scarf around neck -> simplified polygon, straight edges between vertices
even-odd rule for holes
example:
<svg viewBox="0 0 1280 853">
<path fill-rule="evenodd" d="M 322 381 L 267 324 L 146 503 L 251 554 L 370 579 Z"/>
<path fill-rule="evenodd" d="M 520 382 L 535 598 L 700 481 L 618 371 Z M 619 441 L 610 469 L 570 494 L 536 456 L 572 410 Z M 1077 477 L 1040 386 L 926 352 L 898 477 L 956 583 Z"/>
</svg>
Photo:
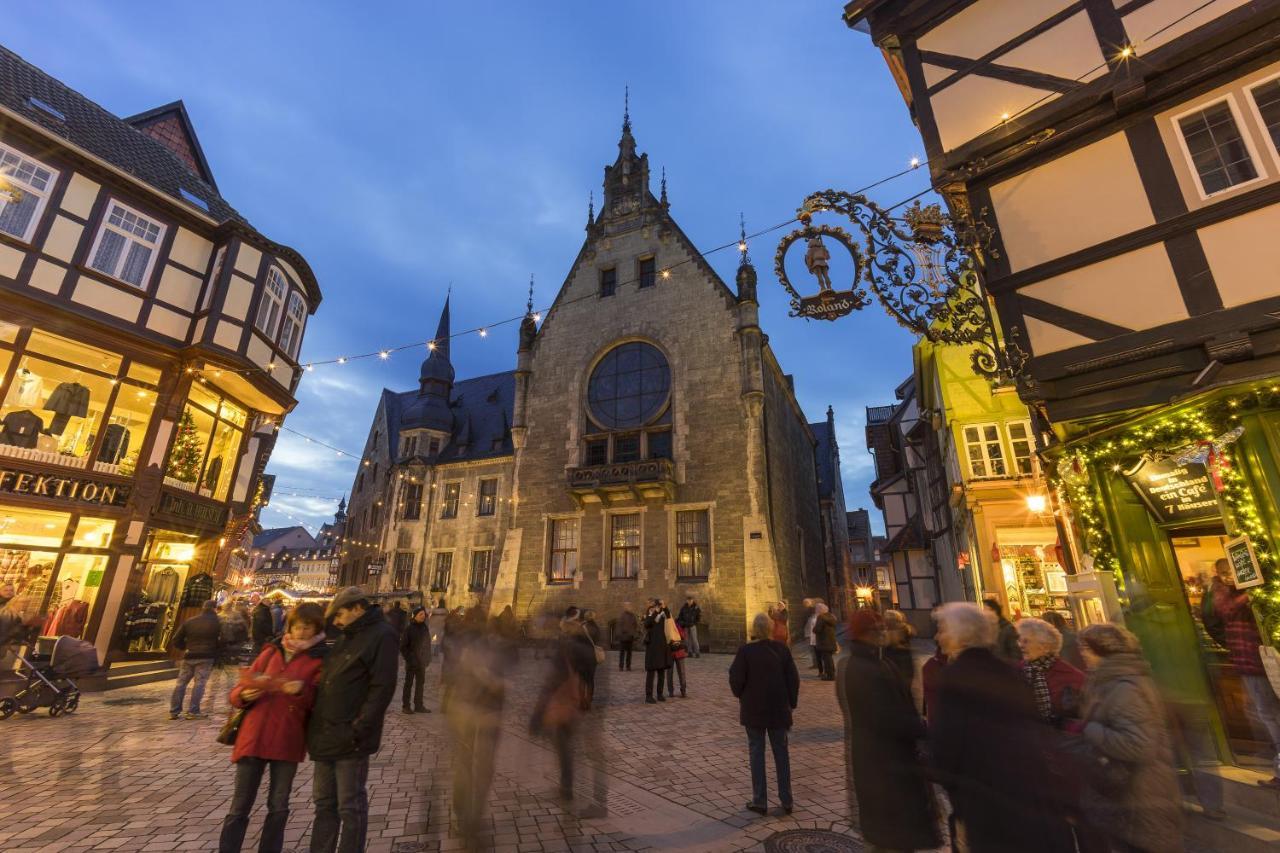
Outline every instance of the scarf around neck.
<svg viewBox="0 0 1280 853">
<path fill-rule="evenodd" d="M 1033 661 L 1026 661 L 1023 670 L 1024 676 L 1033 690 L 1039 716 L 1047 722 L 1055 722 L 1056 718 L 1052 705 L 1052 697 L 1047 679 L 1047 672 L 1057 661 L 1057 654 L 1047 654 Z"/>
<path fill-rule="evenodd" d="M 281 642 L 285 652 L 286 661 L 291 660 L 296 654 L 309 650 L 325 640 L 325 636 L 324 632 L 318 632 L 309 639 L 303 641 L 295 640 L 290 634 L 286 634 L 282 637 Z"/>
</svg>

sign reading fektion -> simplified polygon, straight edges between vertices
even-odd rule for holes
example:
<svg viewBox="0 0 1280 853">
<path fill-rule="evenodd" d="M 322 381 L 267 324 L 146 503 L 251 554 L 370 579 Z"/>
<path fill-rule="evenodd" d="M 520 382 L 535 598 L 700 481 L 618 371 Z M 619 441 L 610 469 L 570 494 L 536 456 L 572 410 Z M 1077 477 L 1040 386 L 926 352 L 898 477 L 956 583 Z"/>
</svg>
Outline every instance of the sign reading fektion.
<svg viewBox="0 0 1280 853">
<path fill-rule="evenodd" d="M 82 478 L 33 473 L 0 468 L 0 493 L 47 498 L 57 500 L 108 506 L 123 506 L 128 501 L 131 486 L 108 483 Z"/>
</svg>

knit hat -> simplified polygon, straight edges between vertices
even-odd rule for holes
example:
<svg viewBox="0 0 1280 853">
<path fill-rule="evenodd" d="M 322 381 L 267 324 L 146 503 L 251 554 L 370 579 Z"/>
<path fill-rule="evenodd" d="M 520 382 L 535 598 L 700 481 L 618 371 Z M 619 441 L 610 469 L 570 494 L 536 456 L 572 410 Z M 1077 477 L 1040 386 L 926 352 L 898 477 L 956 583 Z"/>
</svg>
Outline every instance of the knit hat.
<svg viewBox="0 0 1280 853">
<path fill-rule="evenodd" d="M 411 617 L 416 617 L 419 613 L 426 612 L 426 608 L 421 605 L 415 605 L 411 611 Z"/>
<path fill-rule="evenodd" d="M 855 611 L 849 622 L 849 636 L 854 639 L 861 639 L 884 629 L 884 620 L 880 613 L 870 608 L 862 608 Z"/>
<path fill-rule="evenodd" d="M 1101 657 L 1127 653 L 1141 653 L 1140 643 L 1135 635 L 1123 627 L 1108 623 L 1098 623 L 1087 626 L 1078 635 L 1079 642 Z"/>
</svg>

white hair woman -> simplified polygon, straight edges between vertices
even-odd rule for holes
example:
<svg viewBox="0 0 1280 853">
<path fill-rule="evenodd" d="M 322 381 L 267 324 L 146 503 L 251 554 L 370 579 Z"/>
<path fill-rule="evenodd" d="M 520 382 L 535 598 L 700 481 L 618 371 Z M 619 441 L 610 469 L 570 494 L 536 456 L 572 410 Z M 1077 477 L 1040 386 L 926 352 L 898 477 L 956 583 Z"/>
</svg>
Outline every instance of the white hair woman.
<svg viewBox="0 0 1280 853">
<path fill-rule="evenodd" d="M 1024 618 L 1017 623 L 1018 643 L 1023 659 L 1018 666 L 1024 678 L 1032 689 L 1038 713 L 1042 720 L 1061 729 L 1067 721 L 1077 718 L 1085 678 L 1084 673 L 1059 657 L 1063 642 L 1061 633 L 1046 621 L 1036 618 Z"/>
<path fill-rule="evenodd" d="M 754 617 L 750 633 L 751 641 L 739 648 L 729 671 L 730 688 L 740 702 L 740 722 L 747 730 L 753 795 L 746 808 L 761 815 L 767 814 L 767 779 L 765 769 L 765 740 L 767 736 L 773 751 L 779 800 L 785 813 L 791 813 L 793 805 L 790 777 L 788 732 L 792 724 L 792 712 L 798 703 L 799 675 L 790 651 L 786 645 L 771 639 L 775 620 L 761 612 Z"/>
<path fill-rule="evenodd" d="M 1007 850 L 1009 838 L 1034 839 L 1038 853 L 1069 853 L 1074 850 L 1074 840 L 1053 787 L 1053 776 L 1044 772 L 1049 760 L 1043 730 L 1030 689 L 1017 671 L 994 654 L 995 627 L 978 604 L 946 603 L 935 612 L 939 645 L 950 662 L 938 672 L 936 707 L 930 707 L 930 737 L 935 767 L 950 798 L 958 828 L 968 840 L 969 850 Z"/>
</svg>

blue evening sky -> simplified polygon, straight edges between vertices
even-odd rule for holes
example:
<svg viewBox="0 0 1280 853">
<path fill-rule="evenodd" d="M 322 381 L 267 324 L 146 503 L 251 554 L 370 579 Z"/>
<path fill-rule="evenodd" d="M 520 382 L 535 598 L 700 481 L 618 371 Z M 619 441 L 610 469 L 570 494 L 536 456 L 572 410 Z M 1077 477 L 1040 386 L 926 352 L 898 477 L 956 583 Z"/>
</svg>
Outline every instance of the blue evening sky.
<svg viewBox="0 0 1280 853">
<path fill-rule="evenodd" d="M 711 248 L 735 239 L 741 210 L 751 231 L 786 221 L 807 193 L 821 188 L 855 189 L 904 167 L 923 148 L 883 60 L 866 35 L 845 28 L 839 2 L 559 2 L 379 3 L 279 2 L 166 3 L 138 15 L 115 3 L 49 0 L 7 14 L 4 44 L 122 117 L 180 98 L 185 102 L 223 195 L 260 230 L 309 258 L 326 299 L 307 327 L 302 360 L 362 353 L 431 337 L 448 284 L 452 281 L 454 329 L 476 327 L 522 313 L 530 272 L 536 275 L 540 308 L 550 302 L 581 245 L 589 190 L 599 199 L 603 168 L 616 157 L 624 85 L 630 84 L 633 130 L 654 171 L 667 170 L 672 214 L 699 248 Z M 835 408 L 848 506 L 869 506 L 870 458 L 863 439 L 864 406 L 891 402 L 893 388 L 910 370 L 910 337 L 875 307 L 833 324 L 788 318 L 786 295 L 772 274 L 772 255 L 783 230 L 751 244 L 760 279 L 762 324 L 811 421 Z M 319 368 L 303 380 L 289 427 L 359 454 L 381 388 L 414 388 L 423 349 L 390 358 Z M 262 518 L 266 526 L 316 525 L 327 518 L 353 479 L 355 463 L 284 432 L 268 470 L 278 475 L 277 496 Z M 459 379 L 514 367 L 515 324 L 452 343 Z M 882 204 L 894 204 L 926 186 L 924 168 L 871 193 Z M 738 253 L 727 249 L 708 260 L 731 283 Z"/>
</svg>

